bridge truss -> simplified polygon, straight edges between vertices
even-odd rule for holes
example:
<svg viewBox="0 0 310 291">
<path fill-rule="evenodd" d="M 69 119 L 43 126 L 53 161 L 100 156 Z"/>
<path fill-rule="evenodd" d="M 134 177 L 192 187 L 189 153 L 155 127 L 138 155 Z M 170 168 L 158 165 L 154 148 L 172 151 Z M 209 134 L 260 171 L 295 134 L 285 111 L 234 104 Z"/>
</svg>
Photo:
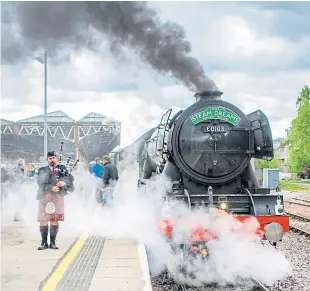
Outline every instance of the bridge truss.
<svg viewBox="0 0 310 291">
<path fill-rule="evenodd" d="M 121 123 L 117 121 L 109 119 L 100 114 L 94 113 L 89 113 L 80 120 L 76 121 L 70 117 L 65 113 L 61 111 L 48 113 L 47 120 L 47 129 L 48 143 L 55 144 L 56 141 L 64 141 L 75 147 L 75 159 L 79 158 L 80 145 L 83 144 L 83 152 L 91 152 L 91 150 L 85 148 L 85 143 L 80 142 L 86 138 L 92 140 L 92 136 L 99 136 L 101 140 L 104 139 L 105 143 L 109 143 L 109 140 L 115 139 L 116 136 L 120 137 L 121 127 Z M 37 116 L 13 122 L 8 120 L 2 119 L 1 122 L 1 137 L 15 136 L 38 141 L 43 145 L 44 123 L 44 116 L 42 115 Z M 41 152 L 43 155 L 43 147 Z"/>
</svg>

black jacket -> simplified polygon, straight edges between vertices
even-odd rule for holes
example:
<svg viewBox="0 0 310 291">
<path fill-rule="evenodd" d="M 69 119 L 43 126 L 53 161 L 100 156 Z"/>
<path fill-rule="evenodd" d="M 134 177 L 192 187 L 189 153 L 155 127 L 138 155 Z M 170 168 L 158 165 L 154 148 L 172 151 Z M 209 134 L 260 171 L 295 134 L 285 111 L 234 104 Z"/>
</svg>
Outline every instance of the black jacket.
<svg viewBox="0 0 310 291">
<path fill-rule="evenodd" d="M 10 180 L 10 179 L 7 169 L 1 168 L 1 183 L 4 183 Z"/>
<path fill-rule="evenodd" d="M 25 173 L 25 169 L 19 166 L 17 166 L 14 170 L 11 181 L 15 183 L 19 184 L 17 183 L 22 183 L 24 182 L 26 178 Z"/>
<path fill-rule="evenodd" d="M 104 170 L 103 181 L 105 186 L 109 185 L 109 182 L 112 180 L 118 180 L 118 171 L 116 167 L 110 162 L 109 162 L 104 165 Z"/>
<path fill-rule="evenodd" d="M 39 186 L 36 199 L 39 200 L 43 198 L 45 194 L 52 192 L 51 190 L 53 186 L 56 186 L 57 182 L 61 181 L 65 182 L 65 186 L 61 187 L 58 193 L 58 194 L 63 195 L 63 196 L 69 194 L 66 192 L 73 192 L 74 190 L 74 177 L 72 176 L 64 165 L 57 165 L 55 174 L 52 174 L 52 172 L 49 166 L 47 166 L 39 168 L 37 182 Z"/>
</svg>

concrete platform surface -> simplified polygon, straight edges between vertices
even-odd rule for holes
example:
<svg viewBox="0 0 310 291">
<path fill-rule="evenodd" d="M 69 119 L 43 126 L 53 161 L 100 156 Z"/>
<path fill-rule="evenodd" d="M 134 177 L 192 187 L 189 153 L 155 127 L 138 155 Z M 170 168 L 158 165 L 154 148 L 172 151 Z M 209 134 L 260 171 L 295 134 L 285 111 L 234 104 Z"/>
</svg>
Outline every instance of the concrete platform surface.
<svg viewBox="0 0 310 291">
<path fill-rule="evenodd" d="M 37 291 L 41 282 L 45 279 L 52 270 L 58 261 L 65 253 L 75 240 L 75 237 L 66 235 L 66 233 L 61 231 L 62 227 L 60 223 L 60 232 L 57 239 L 58 250 L 49 249 L 42 251 L 37 250 L 41 238 L 38 225 L 34 225 L 30 227 L 21 221 L 17 222 L 12 222 L 1 230 L 1 290 L 11 291 L 22 290 Z"/>
<path fill-rule="evenodd" d="M 89 291 L 152 291 L 148 266 L 144 246 L 133 240 L 115 239 L 106 239 L 106 241 L 98 262 L 91 284 Z"/>
</svg>

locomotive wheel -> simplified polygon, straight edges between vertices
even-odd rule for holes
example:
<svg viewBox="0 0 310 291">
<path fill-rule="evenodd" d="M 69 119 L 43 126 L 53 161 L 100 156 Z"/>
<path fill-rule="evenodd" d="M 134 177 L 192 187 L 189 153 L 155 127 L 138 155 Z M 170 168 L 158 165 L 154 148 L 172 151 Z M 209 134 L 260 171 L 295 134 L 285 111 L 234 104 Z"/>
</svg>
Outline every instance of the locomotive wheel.
<svg viewBox="0 0 310 291">
<path fill-rule="evenodd" d="M 171 246 L 173 253 L 177 256 L 181 257 L 181 261 L 179 262 L 178 269 L 179 273 L 182 274 L 182 277 L 187 279 L 188 280 L 194 280 L 196 279 L 196 275 L 195 266 L 200 265 L 200 263 L 205 263 L 208 259 L 209 255 L 204 257 L 201 253 L 195 253 L 192 248 L 192 245 L 186 245 L 188 244 L 184 245 L 173 245 Z"/>
</svg>

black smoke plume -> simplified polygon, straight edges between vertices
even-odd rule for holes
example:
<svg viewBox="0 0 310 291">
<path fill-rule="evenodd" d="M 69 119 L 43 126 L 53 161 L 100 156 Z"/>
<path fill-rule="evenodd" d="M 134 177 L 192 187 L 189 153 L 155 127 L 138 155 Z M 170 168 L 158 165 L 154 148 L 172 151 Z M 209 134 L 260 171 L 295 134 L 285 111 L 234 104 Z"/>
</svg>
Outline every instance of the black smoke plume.
<svg viewBox="0 0 310 291">
<path fill-rule="evenodd" d="M 122 46 L 126 46 L 135 51 L 143 61 L 147 63 L 160 74 L 170 74 L 177 80 L 193 91 L 212 90 L 216 89 L 216 84 L 205 75 L 203 68 L 196 58 L 190 57 L 191 49 L 191 44 L 185 37 L 185 33 L 182 27 L 172 22 L 161 22 L 155 10 L 151 9 L 146 2 L 90 2 L 59 2 L 2 2 L 1 16 L 2 56 L 2 63 L 12 63 L 22 61 L 31 57 L 45 46 L 50 57 L 57 58 L 60 52 L 76 50 L 87 48 L 93 51 L 100 50 L 100 46 L 104 37 L 108 39 L 112 53 L 117 54 Z"/>
</svg>

